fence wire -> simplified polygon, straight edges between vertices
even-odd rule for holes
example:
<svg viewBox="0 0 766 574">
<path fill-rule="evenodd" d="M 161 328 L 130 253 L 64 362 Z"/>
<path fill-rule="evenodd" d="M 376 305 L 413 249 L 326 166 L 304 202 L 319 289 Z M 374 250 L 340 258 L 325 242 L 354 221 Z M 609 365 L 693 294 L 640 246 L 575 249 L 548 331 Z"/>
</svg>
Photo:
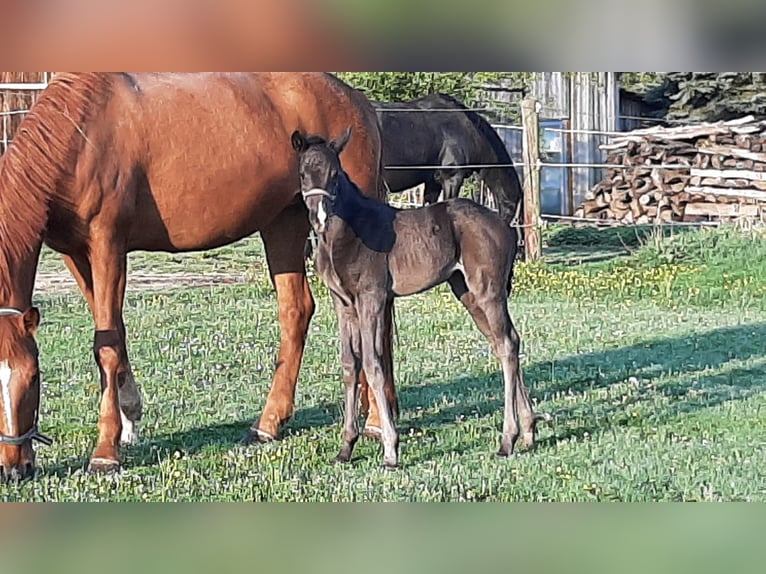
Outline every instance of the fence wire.
<svg viewBox="0 0 766 574">
<path fill-rule="evenodd" d="M 661 164 L 638 164 L 630 165 L 590 162 L 555 162 L 540 160 L 531 167 L 541 170 L 546 169 L 564 169 L 575 170 L 592 169 L 629 171 L 634 170 L 688 170 L 693 168 L 689 165 Z M 510 163 L 473 163 L 450 165 L 384 165 L 384 171 L 432 171 L 441 169 L 474 171 L 490 169 L 526 168 L 523 162 L 514 161 Z M 509 106 L 503 107 L 471 107 L 463 109 L 447 108 L 424 109 L 420 108 L 375 108 L 377 113 L 400 113 L 404 112 L 425 113 L 461 113 L 468 111 L 484 114 L 490 114 L 508 111 Z M 579 135 L 609 139 L 624 138 L 629 132 L 547 127 L 540 126 L 539 131 L 541 135 L 546 132 L 573 135 Z M 390 195 L 390 203 L 400 208 L 411 208 L 423 205 L 423 192 L 421 187 Z M 637 226 L 620 222 L 543 213 L 540 217 L 545 220 L 572 223 L 591 224 L 597 226 Z M 9 132 L 9 118 L 29 113 L 29 110 L 9 110 L 0 112 L 2 120 L 2 135 L 0 152 L 4 152 L 12 142 Z M 491 208 L 495 209 L 493 193 L 480 182 L 472 194 L 475 199 Z M 659 124 L 671 124 L 686 123 L 680 120 L 669 120 L 644 116 L 618 115 L 617 118 Z M 10 86 L 13 89 L 4 89 L 0 84 L 0 91 L 6 94 L 24 94 L 44 88 L 43 84 L 34 84 L 29 87 Z M 661 222 L 660 225 L 707 226 L 718 226 L 719 222 Z M 524 132 L 524 126 L 488 122 L 495 129 Z"/>
</svg>

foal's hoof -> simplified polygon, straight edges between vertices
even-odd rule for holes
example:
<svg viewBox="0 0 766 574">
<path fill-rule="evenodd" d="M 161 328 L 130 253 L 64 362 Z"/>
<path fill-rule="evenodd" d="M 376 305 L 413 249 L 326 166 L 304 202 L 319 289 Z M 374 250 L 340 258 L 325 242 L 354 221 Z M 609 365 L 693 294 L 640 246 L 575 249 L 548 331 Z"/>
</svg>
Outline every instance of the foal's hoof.
<svg viewBox="0 0 766 574">
<path fill-rule="evenodd" d="M 524 433 L 522 437 L 522 443 L 525 448 L 529 450 L 533 450 L 536 446 L 536 442 L 535 433 L 531 432 L 532 433 Z"/>
<path fill-rule="evenodd" d="M 389 472 L 393 472 L 398 471 L 399 467 L 398 463 L 384 462 L 382 466 L 382 469 Z"/>
<path fill-rule="evenodd" d="M 504 458 L 510 458 L 515 456 L 514 449 L 514 444 L 506 445 L 508 444 L 502 444 L 496 454 L 497 457 Z"/>
<path fill-rule="evenodd" d="M 113 474 L 119 472 L 120 468 L 120 462 L 116 460 L 104 458 L 93 458 L 90 462 L 88 471 L 91 473 L 98 474 Z"/>
<path fill-rule="evenodd" d="M 366 426 L 363 431 L 363 436 L 373 440 L 380 441 L 382 437 L 382 428 L 375 426 Z"/>
</svg>

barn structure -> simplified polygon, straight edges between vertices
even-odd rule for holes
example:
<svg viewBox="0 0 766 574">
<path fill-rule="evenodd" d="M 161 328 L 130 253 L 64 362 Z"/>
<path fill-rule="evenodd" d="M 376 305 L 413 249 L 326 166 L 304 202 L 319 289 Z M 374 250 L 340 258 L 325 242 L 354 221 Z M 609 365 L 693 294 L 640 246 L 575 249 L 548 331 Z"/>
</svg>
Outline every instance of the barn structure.
<svg viewBox="0 0 766 574">
<path fill-rule="evenodd" d="M 516 88 L 505 89 L 501 86 L 487 86 L 488 99 L 501 108 L 513 108 L 524 95 L 534 97 L 539 103 L 541 160 L 547 165 L 541 169 L 541 208 L 543 214 L 572 215 L 594 185 L 603 179 L 603 170 L 599 167 L 605 160 L 604 153 L 599 148 L 613 133 L 643 127 L 641 116 L 647 115 L 643 101 L 619 88 L 619 72 L 539 72 L 533 74 L 528 93 L 522 93 Z M 523 135 L 516 125 L 518 119 L 508 116 L 503 118 L 496 118 L 494 123 L 517 165 L 522 162 L 522 143 Z"/>
</svg>

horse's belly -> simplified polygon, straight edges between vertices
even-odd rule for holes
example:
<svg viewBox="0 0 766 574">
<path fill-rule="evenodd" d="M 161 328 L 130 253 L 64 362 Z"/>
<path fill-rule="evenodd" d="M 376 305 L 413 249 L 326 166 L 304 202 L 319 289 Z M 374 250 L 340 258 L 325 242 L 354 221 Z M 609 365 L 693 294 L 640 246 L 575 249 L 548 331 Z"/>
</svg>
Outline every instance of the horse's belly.
<svg viewBox="0 0 766 574">
<path fill-rule="evenodd" d="M 446 281 L 454 271 L 454 264 L 450 261 L 440 261 L 431 259 L 427 257 L 414 257 L 409 260 L 390 261 L 390 266 L 392 282 L 392 290 L 397 297 L 401 297 L 416 294 L 427 290 Z"/>
<path fill-rule="evenodd" d="M 393 281 L 393 290 L 397 296 L 404 296 L 424 291 L 447 280 L 453 273 L 457 262 L 455 256 L 457 252 L 452 234 L 451 226 L 441 217 L 423 217 L 424 211 L 413 210 L 400 213 L 395 228 L 397 239 L 395 247 L 389 255 L 389 267 Z M 444 210 L 444 204 L 437 204 L 426 209 L 435 214 Z"/>
<path fill-rule="evenodd" d="M 130 250 L 175 251 L 193 251 L 211 249 L 232 243 L 263 229 L 282 211 L 286 208 L 292 196 L 287 191 L 284 183 L 264 185 L 244 181 L 236 185 L 219 187 L 199 185 L 189 188 L 184 192 L 165 190 L 160 187 L 143 190 L 137 202 L 137 213 L 129 238 Z M 183 201 L 178 202 L 177 197 L 182 197 Z"/>
</svg>

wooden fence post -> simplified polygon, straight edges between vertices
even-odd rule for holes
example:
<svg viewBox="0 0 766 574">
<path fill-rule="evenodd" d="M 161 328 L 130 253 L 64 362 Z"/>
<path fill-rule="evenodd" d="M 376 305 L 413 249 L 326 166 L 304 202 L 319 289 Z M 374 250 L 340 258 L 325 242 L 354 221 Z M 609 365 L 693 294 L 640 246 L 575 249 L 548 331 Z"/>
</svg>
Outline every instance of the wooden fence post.
<svg viewBox="0 0 766 574">
<path fill-rule="evenodd" d="M 540 232 L 541 209 L 540 200 L 540 168 L 539 145 L 539 124 L 538 101 L 533 98 L 525 98 L 521 104 L 523 127 L 523 151 L 524 173 L 523 189 L 524 195 L 524 226 L 525 260 L 531 262 L 540 259 L 542 255 Z"/>
</svg>

